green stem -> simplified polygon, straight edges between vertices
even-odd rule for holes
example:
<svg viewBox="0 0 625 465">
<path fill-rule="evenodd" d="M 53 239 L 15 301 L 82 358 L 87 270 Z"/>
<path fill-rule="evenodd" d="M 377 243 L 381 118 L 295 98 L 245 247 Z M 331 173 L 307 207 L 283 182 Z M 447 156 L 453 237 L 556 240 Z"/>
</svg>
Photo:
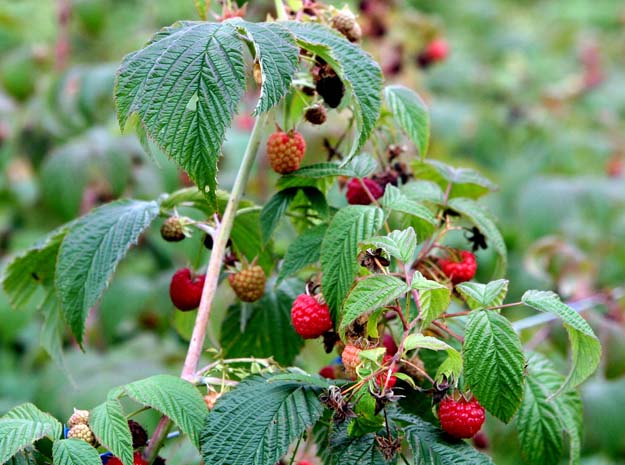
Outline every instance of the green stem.
<svg viewBox="0 0 625 465">
<path fill-rule="evenodd" d="M 237 211 L 239 203 L 245 189 L 260 141 L 265 118 L 261 116 L 256 121 L 252 132 L 221 222 L 218 227 L 206 274 L 202 295 L 191 339 L 181 376 L 185 380 L 193 381 L 201 355 L 212 304 L 217 287 L 226 247 Z"/>
<path fill-rule="evenodd" d="M 274 0 L 277 17 L 277 19 L 281 21 L 285 21 L 289 19 L 288 18 L 284 5 L 283 0 Z"/>
<path fill-rule="evenodd" d="M 181 377 L 191 382 L 195 382 L 196 372 L 201 356 L 213 302 L 218 283 L 227 244 L 237 211 L 238 206 L 248 181 L 249 176 L 261 139 L 262 129 L 266 120 L 266 116 L 259 116 L 256 121 L 247 146 L 221 222 L 218 226 L 215 240 L 207 269 L 202 295 Z M 145 452 L 145 458 L 148 464 L 152 464 L 165 440 L 171 426 L 171 420 L 164 416 L 160 421 Z"/>
</svg>

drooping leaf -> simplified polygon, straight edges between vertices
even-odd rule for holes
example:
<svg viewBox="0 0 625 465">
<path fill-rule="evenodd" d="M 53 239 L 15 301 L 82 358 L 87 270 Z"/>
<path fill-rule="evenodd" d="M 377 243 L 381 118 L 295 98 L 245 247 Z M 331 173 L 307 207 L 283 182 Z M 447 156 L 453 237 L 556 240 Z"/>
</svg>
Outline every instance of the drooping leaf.
<svg viewBox="0 0 625 465">
<path fill-rule="evenodd" d="M 4 289 L 9 297 L 11 305 L 16 308 L 22 308 L 29 303 L 34 294 L 40 286 L 52 286 L 54 282 L 55 266 L 60 245 L 67 232 L 68 224 L 52 232 L 37 244 L 23 252 L 11 261 L 4 271 L 2 279 Z"/>
<path fill-rule="evenodd" d="M 321 246 L 322 288 L 324 297 L 330 308 L 334 320 L 336 321 L 339 310 L 356 274 L 358 264 L 357 262 L 358 244 L 371 236 L 382 226 L 383 218 L 383 212 L 378 208 L 370 206 L 361 206 L 351 205 L 339 211 L 334 217 L 327 230 Z"/>
<path fill-rule="evenodd" d="M 168 375 L 156 375 L 151 377 L 131 383 L 113 391 L 114 395 L 124 391 L 130 397 L 141 404 L 149 406 L 170 418 L 191 440 L 195 445 L 199 447 L 199 438 L 204 422 L 208 410 L 200 392 L 190 383 L 177 377 Z"/>
<path fill-rule="evenodd" d="M 306 230 L 293 241 L 287 250 L 278 278 L 278 282 L 307 266 L 319 261 L 321 253 L 321 245 L 328 226 L 322 224 Z"/>
<path fill-rule="evenodd" d="M 326 26 L 314 23 L 282 22 L 296 37 L 298 44 L 303 48 L 323 58 L 333 69 L 342 81 L 347 91 L 352 97 L 356 122 L 357 137 L 352 146 L 348 159 L 356 155 L 368 139 L 380 114 L 381 102 L 382 74 L 379 65 L 366 53 L 359 47 L 349 42 L 341 35 Z"/>
<path fill-rule="evenodd" d="M 437 223 L 436 219 L 430 209 L 418 202 L 409 199 L 396 187 L 392 185 L 387 185 L 383 196 L 380 201 L 382 206 L 387 209 L 392 210 L 411 215 L 419 219 L 423 220 L 432 225 L 438 224 Z"/>
<path fill-rule="evenodd" d="M 468 318 L 465 330 L 465 338 L 463 349 L 465 376 L 468 386 L 485 409 L 504 422 L 508 422 L 517 411 L 521 403 L 523 395 L 523 376 L 525 360 L 519 338 L 506 318 L 493 311 L 477 311 L 471 313 Z"/>
<path fill-rule="evenodd" d="M 98 300 L 109 283 L 118 264 L 132 245 L 136 244 L 140 236 L 156 217 L 159 212 L 158 203 L 153 201 L 120 200 L 98 208 L 78 220 L 64 238 L 60 248 L 56 269 L 55 282 L 65 319 L 80 344 L 83 338 L 84 324 L 89 310 Z"/>
<path fill-rule="evenodd" d="M 404 348 L 406 352 L 416 349 L 427 349 L 437 351 L 446 351 L 448 356 L 441 364 L 438 369 L 435 377 L 437 381 L 441 380 L 444 376 L 448 381 L 458 379 L 462 372 L 463 368 L 463 360 L 461 354 L 453 347 L 441 340 L 431 336 L 425 336 L 420 333 L 413 333 L 408 336 L 404 343 Z"/>
<path fill-rule="evenodd" d="M 473 200 L 466 198 L 454 198 L 449 201 L 448 206 L 462 215 L 478 228 L 481 233 L 486 237 L 488 247 L 493 249 L 498 255 L 497 265 L 494 273 L 495 277 L 503 276 L 507 267 L 507 251 L 505 242 L 499 230 L 491 213 L 485 208 Z"/>
<path fill-rule="evenodd" d="M 264 296 L 258 301 L 250 304 L 240 303 L 230 306 L 222 324 L 220 342 L 225 358 L 248 357 L 272 357 L 280 364 L 286 366 L 291 365 L 303 346 L 304 341 L 295 331 L 291 323 L 291 310 L 292 304 L 296 297 L 304 291 L 304 283 L 297 279 L 283 280 L 280 285 L 274 287 L 275 281 L 269 280 Z"/>
<path fill-rule="evenodd" d="M 206 192 L 211 202 L 215 203 L 217 163 L 225 135 L 245 89 L 245 75 L 242 46 L 236 27 L 231 23 L 180 22 L 157 33 L 146 47 L 125 57 L 118 71 L 115 89 L 115 95 L 119 122 L 123 130 L 130 117 L 136 114 L 149 137 L 181 166 L 197 184 L 201 191 Z M 268 75 L 264 86 L 273 81 Z M 266 93 L 266 106 L 272 94 Z"/>
<path fill-rule="evenodd" d="M 558 295 L 549 291 L 528 290 L 522 297 L 522 302 L 526 305 L 540 311 L 556 315 L 562 320 L 567 331 L 571 345 L 572 360 L 569 374 L 564 382 L 554 395 L 558 395 L 569 387 L 577 386 L 592 374 L 598 366 L 601 358 L 601 345 L 590 326 L 576 311 L 561 301 Z"/>
<path fill-rule="evenodd" d="M 1 419 L 14 419 L 29 420 L 49 426 L 50 432 L 48 437 L 53 440 L 57 439 L 62 435 L 63 428 L 60 422 L 55 418 L 49 414 L 42 411 L 33 404 L 31 403 L 24 403 L 13 408 L 4 415 Z"/>
<path fill-rule="evenodd" d="M 40 341 L 42 346 L 57 366 L 58 366 L 64 371 L 66 375 L 71 376 L 66 367 L 63 355 L 63 334 L 65 329 L 60 302 L 55 292 L 51 291 L 42 305 L 42 309 L 44 314 L 44 320 L 41 329 Z"/>
<path fill-rule="evenodd" d="M 266 112 L 274 106 L 287 94 L 298 64 L 299 50 L 295 43 L 293 36 L 279 23 L 254 23 L 236 20 L 236 24 L 247 32 L 252 41 L 261 70 L 262 82 L 260 98 L 255 111 L 255 115 Z"/>
<path fill-rule="evenodd" d="M 4 463 L 16 454 L 40 439 L 47 436 L 52 436 L 52 427 L 49 422 L 44 422 L 26 419 L 3 418 L 0 421 L 0 463 Z"/>
<path fill-rule="evenodd" d="M 451 294 L 450 289 L 436 281 L 426 279 L 420 272 L 416 271 L 413 276 L 411 284 L 412 289 L 416 289 L 418 292 L 420 308 L 421 308 L 421 322 L 420 327 L 423 329 L 427 328 L 430 324 L 446 311 L 450 304 Z"/>
<path fill-rule="evenodd" d="M 349 325 L 360 316 L 378 308 L 383 307 L 394 301 L 407 292 L 411 288 L 403 281 L 393 276 L 387 275 L 373 275 L 361 280 L 352 288 L 344 302 L 341 314 L 340 331 L 343 335 Z"/>
<path fill-rule="evenodd" d="M 408 465 L 493 465 L 492 460 L 486 455 L 479 452 L 466 442 L 461 440 L 455 439 L 443 433 L 440 429 L 416 416 L 412 415 L 402 414 L 396 418 L 405 425 L 403 429 L 404 434 L 413 456 Z"/>
<path fill-rule="evenodd" d="M 410 227 L 404 230 L 395 230 L 385 236 L 376 236 L 366 241 L 366 245 L 371 245 L 382 248 L 390 255 L 396 258 L 406 265 L 410 264 L 414 258 L 414 255 L 416 251 L 417 241 L 416 234 L 413 227 Z"/>
<path fill-rule="evenodd" d="M 299 382 L 284 381 L 270 382 L 266 377 L 254 376 L 244 380 L 233 390 L 222 397 L 207 417 L 200 441 L 204 462 L 214 465 L 275 465 L 287 451 L 289 446 L 320 418 L 323 408 L 318 398 L 320 388 L 314 385 L 309 385 Z"/>
<path fill-rule="evenodd" d="M 91 410 L 89 420 L 89 426 L 99 443 L 105 447 L 117 457 L 122 460 L 124 465 L 133 465 L 133 443 L 129 427 L 126 418 L 119 402 L 117 399 L 110 399 Z"/>
<path fill-rule="evenodd" d="M 379 167 L 378 162 L 375 158 L 370 155 L 366 153 L 362 153 L 357 155 L 350 159 L 348 163 L 345 164 L 345 168 L 347 168 L 353 171 L 353 176 L 359 178 L 364 178 L 378 171 Z"/>
<path fill-rule="evenodd" d="M 395 120 L 416 146 L 420 155 L 421 159 L 426 157 L 429 143 L 430 127 L 429 111 L 425 103 L 417 93 L 407 87 L 399 85 L 392 85 L 386 87 L 384 91 L 386 103 L 391 111 Z"/>
<path fill-rule="evenodd" d="M 270 246 L 263 243 L 261 232 L 261 216 L 260 211 L 253 209 L 246 210 L 248 211 L 238 213 L 234 220 L 234 224 L 230 236 L 237 254 L 245 256 L 249 262 L 257 258 L 257 263 L 268 273 L 273 267 L 275 261 Z"/>
<path fill-rule="evenodd" d="M 289 206 L 297 194 L 299 189 L 297 188 L 289 188 L 280 191 L 273 195 L 269 201 L 264 206 L 260 215 L 260 223 L 263 242 L 267 243 L 271 237 L 280 220 L 286 212 Z"/>
<path fill-rule="evenodd" d="M 449 196 L 450 198 L 461 197 L 478 198 L 488 193 L 497 189 L 496 185 L 476 171 L 471 169 L 453 167 L 437 160 L 427 160 L 413 163 L 414 175 L 416 179 L 432 181 L 438 184 L 442 189 L 446 189 L 448 184 L 452 184 Z"/>
<path fill-rule="evenodd" d="M 101 465 L 102 462 L 96 449 L 84 441 L 77 439 L 64 439 L 53 442 L 53 461 L 55 465 Z"/>
<path fill-rule="evenodd" d="M 440 186 L 434 182 L 421 180 L 410 181 L 400 187 L 400 191 L 409 199 L 416 202 L 420 202 L 427 201 L 439 204 L 443 203 L 444 199 L 444 193 Z"/>
<path fill-rule="evenodd" d="M 494 307 L 501 305 L 507 294 L 508 288 L 508 281 L 504 279 L 500 279 L 486 284 L 471 282 L 460 283 L 456 286 L 456 290 L 464 297 L 470 309 L 474 310 L 479 308 Z"/>
<path fill-rule="evenodd" d="M 541 355 L 534 353 L 528 359 L 528 375 L 526 379 L 524 400 L 518 413 L 516 422 L 522 454 L 529 464 L 546 465 L 553 463 L 557 463 L 561 460 L 564 446 L 562 434 L 565 430 L 569 436 L 570 452 L 570 464 L 579 464 L 580 454 L 580 438 L 581 434 L 578 419 L 581 415 L 581 402 L 578 394 L 572 390 L 568 390 L 566 394 L 553 399 L 553 395 L 557 392 L 564 381 L 564 376 L 557 372 L 550 361 Z"/>
</svg>

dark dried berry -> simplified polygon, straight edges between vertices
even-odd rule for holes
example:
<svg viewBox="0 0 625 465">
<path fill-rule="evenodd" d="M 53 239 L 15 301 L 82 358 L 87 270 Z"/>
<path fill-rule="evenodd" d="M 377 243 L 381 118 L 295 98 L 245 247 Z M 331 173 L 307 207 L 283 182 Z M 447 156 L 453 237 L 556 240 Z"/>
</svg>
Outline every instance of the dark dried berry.
<svg viewBox="0 0 625 465">
<path fill-rule="evenodd" d="M 327 113 L 324 106 L 316 104 L 312 106 L 307 109 L 304 115 L 305 119 L 310 123 L 316 125 L 320 125 L 324 123 L 327 119 Z"/>
<path fill-rule="evenodd" d="M 318 80 L 316 86 L 316 91 L 323 99 L 326 104 L 331 108 L 337 108 L 340 104 L 344 94 L 345 90 L 344 86 L 341 80 L 337 75 L 332 77 L 325 77 Z"/>
<path fill-rule="evenodd" d="M 213 240 L 212 236 L 210 234 L 206 234 L 204 237 L 203 242 L 204 246 L 209 250 L 212 250 L 214 241 Z"/>
<path fill-rule="evenodd" d="M 137 422 L 133 420 L 128 420 L 128 424 L 132 437 L 133 449 L 137 449 L 146 445 L 148 440 L 147 431 Z"/>
<path fill-rule="evenodd" d="M 178 242 L 184 240 L 186 236 L 184 230 L 184 226 L 181 221 L 179 217 L 169 217 L 163 224 L 160 230 L 162 238 L 166 241 L 171 242 Z"/>
</svg>

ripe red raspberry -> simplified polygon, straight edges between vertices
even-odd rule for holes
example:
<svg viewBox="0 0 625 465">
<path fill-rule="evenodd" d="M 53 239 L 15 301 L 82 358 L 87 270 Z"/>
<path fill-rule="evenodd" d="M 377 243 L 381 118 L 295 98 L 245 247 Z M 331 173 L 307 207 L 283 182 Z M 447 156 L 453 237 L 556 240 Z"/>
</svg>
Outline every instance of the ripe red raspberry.
<svg viewBox="0 0 625 465">
<path fill-rule="evenodd" d="M 355 379 L 357 375 L 356 367 L 361 363 L 359 356 L 361 349 L 353 344 L 347 344 L 344 349 L 341 355 L 342 362 L 345 368 L 346 373 L 350 378 Z"/>
<path fill-rule="evenodd" d="M 314 464 L 310 461 L 306 460 L 301 460 L 297 462 L 297 465 L 312 465 Z"/>
<path fill-rule="evenodd" d="M 392 335 L 388 333 L 386 333 L 383 338 L 382 343 L 383 345 L 386 349 L 386 354 L 390 356 L 392 356 L 396 354 L 398 350 L 398 347 L 394 340 Z"/>
<path fill-rule="evenodd" d="M 368 205 L 372 203 L 371 199 L 361 184 L 359 179 L 353 178 L 348 182 L 346 195 L 348 203 L 354 205 Z M 384 194 L 384 189 L 379 184 L 372 180 L 364 177 L 363 181 L 373 198 L 378 199 Z"/>
<path fill-rule="evenodd" d="M 388 379 L 388 383 L 386 383 L 387 378 L 388 374 L 388 365 L 390 364 L 392 357 L 391 355 L 385 355 L 383 361 L 386 366 L 384 372 L 377 376 L 376 381 L 378 386 L 382 387 L 386 384 L 386 388 L 392 389 L 395 385 L 398 379 L 393 375 Z M 395 373 L 398 371 L 398 367 L 394 366 L 391 373 Z"/>
<path fill-rule="evenodd" d="M 441 402 L 439 406 L 439 420 L 444 431 L 453 436 L 459 438 L 472 438 L 480 429 L 485 420 L 485 413 L 484 409 L 474 397 L 468 401 L 463 397 L 456 401 L 454 398 L 447 396 Z"/>
<path fill-rule="evenodd" d="M 270 136 L 267 142 L 267 154 L 271 165 L 274 171 L 280 174 L 287 174 L 299 169 L 302 160 L 306 150 L 306 142 L 302 135 L 296 131 L 292 130 L 288 132 L 277 131 Z"/>
<path fill-rule="evenodd" d="M 329 365 L 322 367 L 319 372 L 319 375 L 325 378 L 330 379 L 336 379 L 336 371 L 334 366 L 332 365 Z"/>
<path fill-rule="evenodd" d="M 318 337 L 333 328 L 333 325 L 327 303 L 320 303 L 318 299 L 307 294 L 302 294 L 297 297 L 293 303 L 291 311 L 291 320 L 296 332 L 305 339 L 313 339 Z"/>
<path fill-rule="evenodd" d="M 427 45 L 425 49 L 425 53 L 431 61 L 442 61 L 448 56 L 449 52 L 449 47 L 448 43 L 445 39 L 441 38 L 437 38 L 432 41 Z"/>
<path fill-rule="evenodd" d="M 254 302 L 258 300 L 263 296 L 265 288 L 266 278 L 264 270 L 258 264 L 229 275 L 228 277 L 230 285 L 239 299 L 245 302 Z"/>
<path fill-rule="evenodd" d="M 197 308 L 200 302 L 205 279 L 205 275 L 199 275 L 193 276 L 190 269 L 184 268 L 177 271 L 172 277 L 169 290 L 171 300 L 175 307 L 182 311 L 189 311 Z"/>
<path fill-rule="evenodd" d="M 477 264 L 475 256 L 471 251 L 460 251 L 461 261 L 456 261 L 453 259 L 438 259 L 438 265 L 445 275 L 451 280 L 454 285 L 471 280 L 475 275 L 477 268 Z"/>
</svg>

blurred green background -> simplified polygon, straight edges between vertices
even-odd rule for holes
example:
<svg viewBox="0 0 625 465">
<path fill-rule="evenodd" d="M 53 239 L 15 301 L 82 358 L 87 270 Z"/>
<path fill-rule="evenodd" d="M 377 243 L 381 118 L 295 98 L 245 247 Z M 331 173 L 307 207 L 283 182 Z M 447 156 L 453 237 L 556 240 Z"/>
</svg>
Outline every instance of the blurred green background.
<svg viewBox="0 0 625 465">
<path fill-rule="evenodd" d="M 499 190 L 485 198 L 500 220 L 510 254 L 511 299 L 529 287 L 554 289 L 573 301 L 625 286 L 625 4 L 620 0 L 475 0 L 456 3 L 433 0 L 377 1 L 350 2 L 365 31 L 364 45 L 381 63 L 389 82 L 399 82 L 419 90 L 431 107 L 433 131 L 429 157 L 478 170 L 499 184 Z M 173 163 L 158 154 L 156 164 L 146 156 L 134 135 L 121 135 L 115 119 L 112 98 L 115 69 L 125 54 L 140 47 L 159 28 L 181 19 L 198 19 L 192 0 L 13 0 L 0 2 L 0 251 L 3 262 L 57 226 L 102 203 L 123 196 L 151 198 L 183 186 L 185 179 Z M 30 401 L 64 419 L 75 407 L 89 408 L 101 402 L 109 388 L 150 374 L 179 371 L 193 315 L 175 315 L 167 296 L 168 281 L 174 267 L 206 262 L 199 236 L 178 246 L 164 243 L 154 227 L 139 247 L 130 253 L 89 322 L 87 352 L 83 355 L 67 337 L 65 370 L 52 362 L 39 345 L 40 318 L 35 311 L 13 312 L 0 292 L 0 413 L 21 402 Z M 604 343 L 604 356 L 599 373 L 582 387 L 585 409 L 584 464 L 621 464 L 625 461 L 625 306 L 617 300 L 585 313 Z M 229 187 L 248 137 L 250 108 L 255 104 L 251 95 L 229 134 L 220 175 L 221 187 Z M 489 421 L 490 452 L 498 464 L 519 464 L 516 439 L 500 423 Z M 525 335 L 527 341 L 566 364 L 566 337 L 556 324 Z M 435 36 L 447 39 L 451 52 L 447 60 L 422 69 L 416 57 Z M 166 454 L 174 464 L 198 463 L 193 451 L 173 440 Z M 211 339 L 217 339 L 222 316 L 234 297 L 225 286 L 219 292 Z M 255 177 L 247 194 L 261 203 L 271 194 L 274 178 Z M 248 17 L 262 20 L 271 11 L 273 2 L 251 1 Z M 339 136 L 326 127 L 306 129 L 309 140 Z M 320 350 L 309 348 L 303 364 L 315 370 L 325 361 L 313 358 Z M 308 161 L 322 161 L 324 154 L 309 151 Z M 340 8 L 344 2 L 327 2 Z"/>
</svg>

